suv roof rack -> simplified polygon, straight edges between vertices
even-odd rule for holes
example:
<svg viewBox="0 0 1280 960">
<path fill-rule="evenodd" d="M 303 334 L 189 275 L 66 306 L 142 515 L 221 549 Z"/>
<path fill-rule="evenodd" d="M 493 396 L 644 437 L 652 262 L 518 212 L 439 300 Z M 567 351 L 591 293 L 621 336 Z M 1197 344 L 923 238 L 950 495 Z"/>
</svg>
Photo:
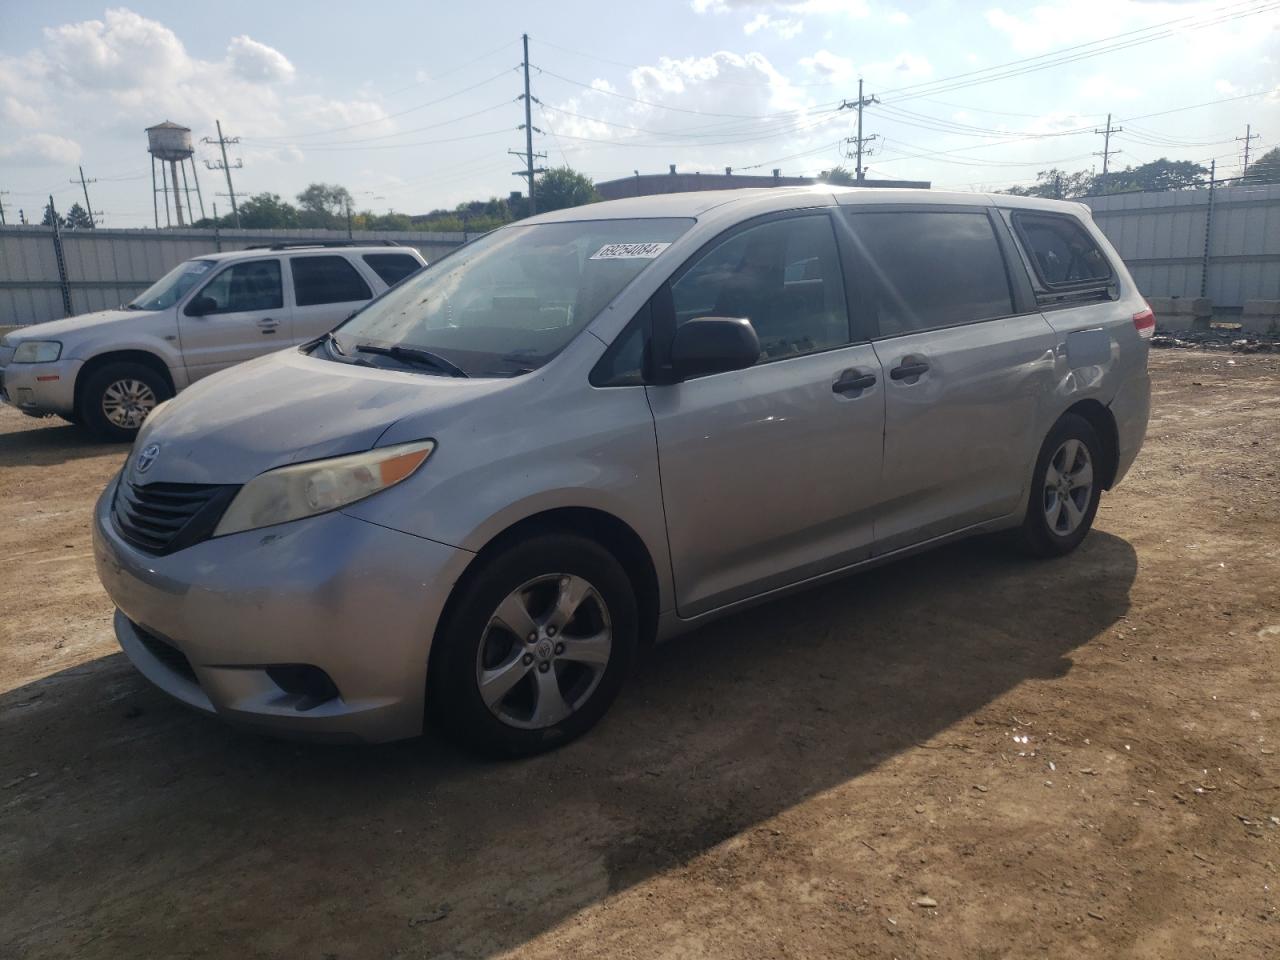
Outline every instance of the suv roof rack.
<svg viewBox="0 0 1280 960">
<path fill-rule="evenodd" d="M 275 244 L 251 245 L 243 249 L 250 250 L 259 250 L 282 251 L 295 249 L 379 246 L 397 247 L 402 245 L 398 241 L 387 239 L 380 240 L 358 241 L 351 240 L 345 241 L 308 241 L 287 242 Z"/>
</svg>

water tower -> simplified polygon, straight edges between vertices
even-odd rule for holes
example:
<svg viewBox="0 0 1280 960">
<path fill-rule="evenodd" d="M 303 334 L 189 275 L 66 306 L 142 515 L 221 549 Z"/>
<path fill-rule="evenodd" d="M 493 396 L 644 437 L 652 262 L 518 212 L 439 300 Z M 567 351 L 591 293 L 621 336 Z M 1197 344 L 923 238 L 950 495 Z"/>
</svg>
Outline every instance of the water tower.
<svg viewBox="0 0 1280 960">
<path fill-rule="evenodd" d="M 166 121 L 146 129 L 149 143 L 148 151 L 152 157 L 153 203 L 156 229 L 159 227 L 158 206 L 158 194 L 163 192 L 166 204 L 166 225 L 171 226 L 169 198 L 172 193 L 174 213 L 178 227 L 185 226 L 182 198 L 185 193 L 187 213 L 194 219 L 186 170 L 190 166 L 192 179 L 195 183 L 202 219 L 204 215 L 203 202 L 196 170 L 190 129 L 170 121 Z M 163 187 L 156 186 L 156 164 L 158 160 Z M 179 190 L 179 171 L 181 171 L 181 194 Z"/>
</svg>

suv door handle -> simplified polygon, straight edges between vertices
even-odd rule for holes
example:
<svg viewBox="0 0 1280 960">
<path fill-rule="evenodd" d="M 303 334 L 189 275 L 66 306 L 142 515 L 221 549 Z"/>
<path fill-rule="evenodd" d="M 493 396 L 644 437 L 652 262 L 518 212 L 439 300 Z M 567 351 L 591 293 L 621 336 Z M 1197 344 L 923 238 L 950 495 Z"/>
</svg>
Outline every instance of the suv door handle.
<svg viewBox="0 0 1280 960">
<path fill-rule="evenodd" d="M 274 318 L 268 317 L 258 319 L 257 323 L 263 335 L 274 334 L 279 324 Z"/>
<path fill-rule="evenodd" d="M 842 371 L 832 386 L 832 391 L 839 394 L 858 393 L 875 385 L 877 378 L 874 374 L 863 374 L 853 368 Z"/>
<path fill-rule="evenodd" d="M 890 375 L 893 380 L 898 381 L 923 375 L 930 369 L 930 365 L 926 362 L 917 358 L 906 357 L 899 366 L 890 370 Z"/>
</svg>

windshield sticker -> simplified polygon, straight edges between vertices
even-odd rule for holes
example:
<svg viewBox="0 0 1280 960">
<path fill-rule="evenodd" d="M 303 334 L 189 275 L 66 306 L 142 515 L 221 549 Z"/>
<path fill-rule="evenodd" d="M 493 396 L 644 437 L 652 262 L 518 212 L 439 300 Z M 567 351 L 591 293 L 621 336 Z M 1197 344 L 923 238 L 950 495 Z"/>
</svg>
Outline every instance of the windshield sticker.
<svg viewBox="0 0 1280 960">
<path fill-rule="evenodd" d="M 611 243 L 604 246 L 588 259 L 594 260 L 631 259 L 654 259 L 670 246 L 670 242 L 642 242 L 640 243 Z"/>
</svg>

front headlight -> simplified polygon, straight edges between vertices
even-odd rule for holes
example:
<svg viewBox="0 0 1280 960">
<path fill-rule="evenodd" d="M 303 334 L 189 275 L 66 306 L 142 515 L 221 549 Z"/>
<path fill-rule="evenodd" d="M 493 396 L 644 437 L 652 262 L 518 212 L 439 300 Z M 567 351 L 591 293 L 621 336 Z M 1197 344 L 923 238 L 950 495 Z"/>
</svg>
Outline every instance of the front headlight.
<svg viewBox="0 0 1280 960">
<path fill-rule="evenodd" d="M 334 510 L 362 499 L 396 484 L 413 474 L 434 451 L 435 441 L 426 440 L 376 449 L 369 452 L 277 468 L 259 475 L 241 488 L 214 531 L 214 537 L 286 522 Z"/>
<path fill-rule="evenodd" d="M 12 362 L 17 363 L 40 363 L 56 361 L 60 356 L 63 345 L 57 341 L 46 341 L 30 340 L 18 343 Z"/>
</svg>

